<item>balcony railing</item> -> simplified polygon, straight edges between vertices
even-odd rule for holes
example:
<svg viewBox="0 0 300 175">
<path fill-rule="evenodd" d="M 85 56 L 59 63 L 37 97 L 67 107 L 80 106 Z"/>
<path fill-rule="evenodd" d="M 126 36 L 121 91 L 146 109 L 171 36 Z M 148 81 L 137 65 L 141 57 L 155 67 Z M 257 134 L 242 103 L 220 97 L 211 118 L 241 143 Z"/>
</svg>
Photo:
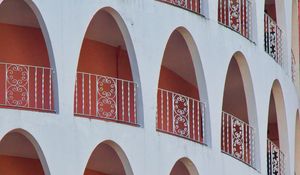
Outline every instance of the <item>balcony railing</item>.
<svg viewBox="0 0 300 175">
<path fill-rule="evenodd" d="M 285 163 L 284 165 L 285 159 L 283 152 L 279 149 L 279 147 L 275 145 L 272 141 L 268 139 L 267 142 L 267 163 L 268 175 L 285 175 Z"/>
<path fill-rule="evenodd" d="M 218 19 L 219 23 L 220 23 L 239 33 L 243 36 L 250 40 L 252 40 L 252 5 L 250 1 L 248 0 L 219 0 L 219 4 Z"/>
<path fill-rule="evenodd" d="M 49 112 L 54 112 L 54 108 L 52 92 L 52 70 L 51 68 L 36 66 L 16 64 L 4 63 L 0 63 L 0 106 L 8 108 L 15 108 L 22 109 L 20 108 L 31 110 Z"/>
<path fill-rule="evenodd" d="M 221 146 L 222 152 L 231 156 L 245 163 L 254 168 L 255 168 L 255 154 L 254 133 L 254 129 L 246 123 L 243 121 L 228 113 L 224 112 L 222 112 L 222 136 L 221 140 L 222 144 Z"/>
<path fill-rule="evenodd" d="M 276 21 L 273 20 L 269 15 L 265 13 L 264 22 L 265 45 L 265 50 L 279 65 L 283 68 L 285 67 L 285 63 L 283 59 L 283 46 L 282 48 L 283 40 L 283 35 L 282 31 L 277 25 Z"/>
<path fill-rule="evenodd" d="M 159 1 L 174 5 L 175 6 L 191 11 L 198 14 L 202 14 L 202 0 L 157 0 Z"/>
<path fill-rule="evenodd" d="M 158 89 L 157 106 L 157 130 L 163 132 L 181 137 L 200 143 L 205 143 L 205 127 L 204 123 L 205 117 L 205 104 L 200 101 L 177 93 L 162 89 Z"/>
<path fill-rule="evenodd" d="M 82 72 L 77 72 L 77 76 L 75 88 L 75 107 L 74 111 L 75 115 L 79 116 L 92 118 L 97 119 L 101 119 L 124 123 L 135 125 L 138 125 L 137 118 L 137 113 L 136 96 L 137 84 L 132 81 L 125 80 L 111 77 L 105 76 Z"/>
</svg>

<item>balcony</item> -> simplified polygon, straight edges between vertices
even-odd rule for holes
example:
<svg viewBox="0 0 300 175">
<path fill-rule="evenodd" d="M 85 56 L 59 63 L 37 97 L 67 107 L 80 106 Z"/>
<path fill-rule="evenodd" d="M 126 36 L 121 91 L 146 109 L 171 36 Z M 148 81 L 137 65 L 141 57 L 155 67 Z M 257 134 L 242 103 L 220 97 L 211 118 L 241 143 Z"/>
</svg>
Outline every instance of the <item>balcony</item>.
<svg viewBox="0 0 300 175">
<path fill-rule="evenodd" d="M 254 129 L 246 123 L 238 118 L 230 114 L 223 111 L 222 114 L 222 133 L 221 144 L 222 142 L 221 148 L 222 152 L 231 156 L 237 159 L 254 168 L 255 168 L 255 157 L 254 136 Z"/>
<path fill-rule="evenodd" d="M 205 108 L 205 104 L 202 102 L 193 98 L 189 97 L 170 91 L 162 89 L 158 89 L 157 124 L 157 129 L 158 131 L 181 137 L 200 143 L 204 143 L 205 134 L 204 126 Z"/>
<path fill-rule="evenodd" d="M 229 28 L 245 37 L 250 40 L 252 40 L 252 5 L 250 1 L 248 0 L 219 0 L 218 15 L 218 19 L 219 23 Z"/>
<path fill-rule="evenodd" d="M 202 14 L 200 15 L 204 14 L 202 12 L 202 0 L 158 0 L 158 1 L 167 3 L 184 9 L 195 13 L 198 14 Z"/>
<path fill-rule="evenodd" d="M 275 20 L 272 19 L 269 15 L 265 13 L 264 19 L 264 23 L 265 43 L 265 52 L 269 54 L 283 69 L 285 65 L 285 63 L 283 59 L 283 35 L 282 31 L 278 26 Z"/>
<path fill-rule="evenodd" d="M 267 142 L 267 159 L 268 175 L 285 175 L 285 169 L 284 160 L 285 158 L 283 153 L 277 145 L 272 142 L 272 141 L 268 139 Z"/>
<path fill-rule="evenodd" d="M 79 116 L 118 122 L 125 123 L 132 125 L 137 125 L 136 102 L 136 94 L 137 84 L 132 81 L 125 80 L 106 76 L 94 74 L 83 72 L 77 72 L 77 76 L 75 88 L 75 107 L 74 111 L 75 115 Z"/>
<path fill-rule="evenodd" d="M 37 111 L 51 112 L 55 112 L 54 107 L 52 89 L 52 69 L 47 67 L 34 66 L 28 65 L 15 64 L 7 63 L 0 63 L 0 84 L 1 88 L 0 93 L 0 106 L 7 108 L 20 108 Z"/>
</svg>

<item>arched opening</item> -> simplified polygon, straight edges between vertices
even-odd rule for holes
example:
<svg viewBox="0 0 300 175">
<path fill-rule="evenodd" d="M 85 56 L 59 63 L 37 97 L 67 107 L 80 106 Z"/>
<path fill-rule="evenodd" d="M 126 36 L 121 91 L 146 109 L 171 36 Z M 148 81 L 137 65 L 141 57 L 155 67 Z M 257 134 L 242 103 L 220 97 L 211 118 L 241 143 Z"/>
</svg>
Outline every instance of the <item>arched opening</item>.
<svg viewBox="0 0 300 175">
<path fill-rule="evenodd" d="M 194 58 L 193 59 L 189 45 L 184 37 L 183 33 L 188 33 L 183 29 L 179 28 L 172 33 L 167 43 L 163 57 L 160 73 L 157 97 L 157 129 L 158 131 L 174 135 L 192 140 L 201 143 L 205 143 L 205 103 L 200 100 L 200 93 L 200 89 L 196 78 L 201 76 L 196 74 L 193 61 L 200 58 Z"/>
<path fill-rule="evenodd" d="M 193 163 L 193 162 L 186 158 L 181 158 L 183 159 L 178 160 L 173 167 L 170 173 L 170 175 L 197 175 L 199 174 L 197 170 L 197 169 Z"/>
<path fill-rule="evenodd" d="M 283 39 L 283 34 L 282 30 L 278 25 L 278 14 L 282 14 L 278 12 L 279 8 L 277 7 L 276 0 L 265 0 L 265 5 L 264 26 L 264 40 L 265 50 L 277 63 L 283 67 L 285 63 L 284 64 L 283 55 L 283 45 L 282 47 Z"/>
<path fill-rule="evenodd" d="M 288 145 L 287 136 L 287 131 L 285 117 L 285 112 L 283 98 L 280 86 L 278 82 L 275 82 L 272 89 L 270 96 L 269 109 L 268 117 L 267 144 L 267 165 L 268 175 L 280 174 L 284 174 L 288 164 L 284 161 L 288 159 L 285 154 L 287 152 L 287 143 Z"/>
<path fill-rule="evenodd" d="M 295 167 L 294 165 L 295 169 L 295 175 L 299 175 L 300 173 L 300 125 L 299 112 L 298 110 L 296 115 L 295 132 Z"/>
<path fill-rule="evenodd" d="M 125 154 L 119 146 L 114 143 L 110 142 L 103 142 L 96 147 L 88 161 L 84 174 L 85 175 L 106 175 L 110 174 L 117 175 L 133 175 L 133 173 L 127 158 Z"/>
<path fill-rule="evenodd" d="M 257 128 L 256 119 L 256 110 L 253 89 L 250 73 L 245 59 L 243 55 L 238 52 L 232 58 L 229 64 L 228 70 L 227 72 L 224 90 L 222 111 L 221 144 L 221 148 L 222 152 L 231 156 L 255 168 L 257 164 L 256 155 L 258 151 L 255 149 L 257 141 L 258 136 L 256 128 Z"/>
<path fill-rule="evenodd" d="M 29 109 L 28 110 L 55 112 L 53 93 L 53 72 L 50 65 L 49 56 L 46 43 L 37 17 L 29 5 L 22 0 L 4 0 L 0 5 L 0 90 L 0 107 Z"/>
<path fill-rule="evenodd" d="M 254 2 L 251 0 L 218 0 L 218 22 L 223 25 L 224 25 L 237 32 L 243 36 L 250 40 L 253 40 L 253 16 Z"/>
<path fill-rule="evenodd" d="M 26 175 L 30 174 L 41 175 L 49 174 L 48 170 L 46 169 L 46 165 L 42 165 L 43 161 L 40 158 L 38 151 L 34 145 L 29 138 L 28 138 L 23 134 L 19 132 L 10 132 L 1 140 L 0 145 L 0 174 L 11 175 Z"/>
<path fill-rule="evenodd" d="M 125 26 L 120 26 L 121 19 L 117 19 L 116 12 L 111 9 L 106 8 L 98 11 L 94 16 L 89 25 L 85 35 L 81 49 L 77 72 L 77 76 L 75 88 L 74 113 L 78 116 L 88 117 L 96 119 L 102 119 L 125 123 L 134 125 L 138 124 L 137 113 L 137 86 L 136 79 L 138 72 L 133 70 L 132 66 L 135 59 L 128 49 L 127 51 L 128 43 L 124 40 Z"/>
</svg>

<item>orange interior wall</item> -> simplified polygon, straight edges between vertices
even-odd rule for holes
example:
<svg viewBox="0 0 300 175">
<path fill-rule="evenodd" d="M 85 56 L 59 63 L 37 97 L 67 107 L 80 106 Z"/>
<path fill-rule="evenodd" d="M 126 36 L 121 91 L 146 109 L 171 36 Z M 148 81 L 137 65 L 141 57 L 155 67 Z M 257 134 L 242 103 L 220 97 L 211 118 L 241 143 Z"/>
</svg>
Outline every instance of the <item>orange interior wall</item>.
<svg viewBox="0 0 300 175">
<path fill-rule="evenodd" d="M 273 4 L 269 5 L 265 5 L 265 11 L 267 11 L 267 13 L 272 19 L 276 21 L 276 6 Z"/>
<path fill-rule="evenodd" d="M 102 75 L 119 78 L 127 80 L 132 80 L 132 76 L 129 58 L 127 52 L 117 47 L 114 47 L 101 42 L 95 41 L 88 39 L 84 39 L 83 44 L 81 50 L 79 62 L 78 67 L 78 71 L 83 72 L 92 73 Z"/>
<path fill-rule="evenodd" d="M 19 26 L 7 24 L 0 23 L 0 61 L 3 62 L 13 63 L 20 64 L 24 64 L 40 66 L 48 67 L 50 66 L 48 54 L 46 45 L 40 28 L 36 28 Z"/>
<path fill-rule="evenodd" d="M 199 99 L 199 97 L 198 88 L 185 80 L 177 74 L 164 66 L 162 66 L 161 69 L 159 81 L 159 86 L 157 87 L 168 90 L 185 95 L 192 98 Z"/>
<path fill-rule="evenodd" d="M 3 175 L 44 175 L 43 169 L 41 164 L 39 160 L 37 159 L 22 158 L 18 157 L 6 156 L 1 155 L 0 158 L 0 174 Z"/>
<path fill-rule="evenodd" d="M 93 171 L 95 170 L 86 169 L 84 173 L 84 175 L 108 175 L 100 172 Z"/>
</svg>

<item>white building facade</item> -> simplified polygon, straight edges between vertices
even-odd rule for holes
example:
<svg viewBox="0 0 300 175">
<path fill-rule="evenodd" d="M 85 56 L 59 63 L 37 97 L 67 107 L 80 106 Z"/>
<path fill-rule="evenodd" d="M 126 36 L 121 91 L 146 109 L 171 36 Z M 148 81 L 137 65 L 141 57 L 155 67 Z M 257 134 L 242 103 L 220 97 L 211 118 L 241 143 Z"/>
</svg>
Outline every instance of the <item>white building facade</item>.
<svg viewBox="0 0 300 175">
<path fill-rule="evenodd" d="M 163 175 L 167 174 L 232 175 L 291 175 L 300 173 L 300 147 L 299 94 L 300 90 L 299 65 L 298 2 L 294 0 L 268 0 L 264 1 L 248 0 L 184 0 L 180 1 L 140 0 L 5 0 L 0 3 L 0 169 L 0 174 L 18 174 L 73 175 L 132 174 L 141 175 L 152 174 Z"/>
</svg>

